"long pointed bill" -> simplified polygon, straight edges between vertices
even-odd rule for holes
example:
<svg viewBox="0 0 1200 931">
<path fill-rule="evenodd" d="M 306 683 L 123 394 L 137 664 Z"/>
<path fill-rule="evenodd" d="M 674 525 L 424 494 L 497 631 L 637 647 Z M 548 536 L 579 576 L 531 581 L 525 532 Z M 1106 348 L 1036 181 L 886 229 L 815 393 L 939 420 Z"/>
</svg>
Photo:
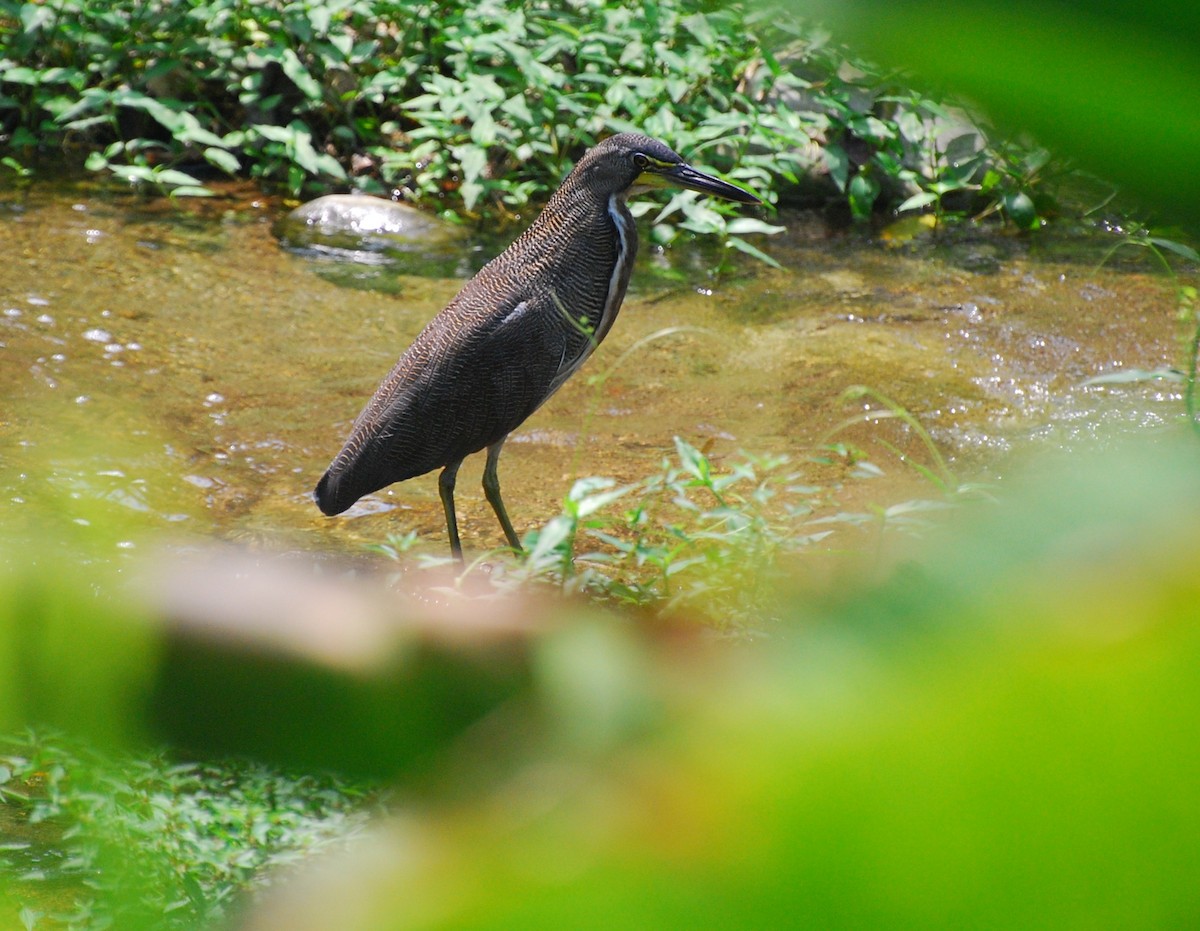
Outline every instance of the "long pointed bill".
<svg viewBox="0 0 1200 931">
<path fill-rule="evenodd" d="M 753 194 L 737 186 L 713 176 L 702 172 L 686 164 L 679 164 L 657 176 L 664 185 L 681 187 L 744 204 L 760 204 L 762 200 Z"/>
</svg>

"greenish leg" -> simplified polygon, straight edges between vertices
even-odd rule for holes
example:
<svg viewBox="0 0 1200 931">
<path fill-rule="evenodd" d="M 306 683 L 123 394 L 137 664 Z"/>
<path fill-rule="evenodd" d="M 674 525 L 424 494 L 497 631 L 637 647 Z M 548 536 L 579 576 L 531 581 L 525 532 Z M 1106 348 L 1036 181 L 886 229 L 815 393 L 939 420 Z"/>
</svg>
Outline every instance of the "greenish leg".
<svg viewBox="0 0 1200 931">
<path fill-rule="evenodd" d="M 457 473 L 461 465 L 462 460 L 448 464 L 441 473 L 438 481 L 439 491 L 445 514 L 452 556 L 461 564 L 464 562 L 460 538 L 458 531 L 454 499 L 454 492 Z"/>
<path fill-rule="evenodd" d="M 524 551 L 507 513 L 501 495 L 497 469 L 499 457 L 506 437 L 488 447 L 487 458 L 483 476 L 483 486 L 486 498 L 492 507 L 500 523 L 507 540 L 512 549 L 519 553 Z"/>
</svg>

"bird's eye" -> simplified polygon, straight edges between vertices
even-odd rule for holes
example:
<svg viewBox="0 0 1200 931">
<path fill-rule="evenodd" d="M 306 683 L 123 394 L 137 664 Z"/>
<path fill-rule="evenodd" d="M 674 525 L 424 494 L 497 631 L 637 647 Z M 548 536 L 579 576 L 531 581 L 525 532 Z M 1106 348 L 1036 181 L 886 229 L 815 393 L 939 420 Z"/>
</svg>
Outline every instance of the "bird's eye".
<svg viewBox="0 0 1200 931">
<path fill-rule="evenodd" d="M 645 170 L 649 164 L 649 160 L 647 156 L 640 152 L 635 152 L 633 156 L 633 161 L 636 167 L 640 170 Z"/>
</svg>

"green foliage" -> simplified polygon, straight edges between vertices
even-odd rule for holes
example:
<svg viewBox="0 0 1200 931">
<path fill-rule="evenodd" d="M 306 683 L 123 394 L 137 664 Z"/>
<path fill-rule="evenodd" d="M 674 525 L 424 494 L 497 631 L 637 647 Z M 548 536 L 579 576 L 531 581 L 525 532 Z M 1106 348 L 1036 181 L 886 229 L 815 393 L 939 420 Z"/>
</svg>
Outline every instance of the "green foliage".
<svg viewBox="0 0 1200 931">
<path fill-rule="evenodd" d="M 328 872 L 276 877 L 248 927 L 361 931 L 409 928 L 557 928 L 590 926 L 677 928 L 871 927 L 1186 926 L 1197 905 L 1190 855 L 1198 829 L 1200 597 L 1195 526 L 1200 514 L 1195 443 L 1160 441 L 1077 461 L 1046 464 L 1012 483 L 1004 507 L 976 511 L 881 582 L 843 581 L 833 593 L 786 600 L 778 626 L 737 647 L 588 609 L 541 614 L 536 599 L 506 603 L 532 623 L 501 651 L 527 656 L 529 679 L 465 731 L 441 734 L 431 767 L 403 770 L 405 806 L 340 853 Z M 34 819 L 61 819 L 63 846 L 95 889 L 95 899 L 58 924 L 81 929 L 188 927 L 228 909 L 233 891 L 264 880 L 260 869 L 303 850 L 335 849 L 360 826 L 358 793 L 334 781 L 279 776 L 262 767 L 97 759 L 56 739 L 19 740 L 2 759 L 6 803 Z M 674 491 L 731 506 L 759 483 L 732 478 L 691 447 L 679 444 Z M 335 748 L 346 722 L 289 700 L 273 705 L 271 726 L 297 740 L 318 737 Z M 180 716 L 206 715 L 230 668 L 201 650 L 208 689 L 175 694 Z M 130 682 L 172 672 L 160 651 L 146 651 L 138 673 L 109 653 L 87 657 Z M 406 681 L 404 704 L 446 709 L 439 665 L 433 676 Z M 579 523 L 620 499 L 594 483 L 574 496 Z M 24 657 L 45 668 L 78 649 L 74 642 L 30 643 Z M 469 599 L 450 629 L 459 639 L 500 602 Z M 70 573 L 29 572 L 18 585 L 72 590 L 81 583 Z M 53 928 L 54 909 L 26 900 L 18 921 Z M 250 708 L 274 695 L 279 680 L 263 675 L 243 698 Z M 403 710 L 392 691 L 377 691 L 374 711 L 382 717 Z M 52 598 L 30 596 L 20 603 L 28 625 Z M 396 682 L 399 667 L 383 665 L 361 675 Z M 105 706 L 110 715 L 148 716 L 147 707 Z"/>
<path fill-rule="evenodd" d="M 905 67 L 918 79 L 969 97 L 1008 133 L 1028 133 L 1089 172 L 1113 182 L 1147 206 L 1196 232 L 1200 208 L 1200 175 L 1195 170 L 1195 154 L 1200 144 L 1200 129 L 1195 118 L 1195 41 L 1200 29 L 1200 16 L 1192 0 L 1167 0 L 1151 4 L 1086 3 L 1081 0 L 970 0 L 953 6 L 953 41 L 937 41 L 948 24 L 946 6 L 933 0 L 836 0 L 788 0 L 782 8 L 827 22 L 840 39 L 885 65 Z M 1006 192 L 1005 210 L 1020 224 L 1030 207 L 1016 190 Z"/>
<path fill-rule="evenodd" d="M 824 552 L 836 531 L 920 533 L 929 527 L 928 513 L 952 506 L 963 491 L 937 457 L 932 469 L 899 456 L 935 484 L 940 493 L 935 499 L 916 499 L 866 511 L 835 510 L 834 490 L 804 480 L 804 472 L 784 456 L 739 455 L 719 464 L 683 439 L 675 438 L 675 456 L 663 459 L 660 471 L 633 485 L 618 486 L 611 479 L 587 478 L 577 481 L 563 501 L 563 511 L 527 538 L 527 553 L 514 563 L 494 568 L 489 580 L 502 591 L 522 591 L 532 583 L 548 582 L 565 592 L 587 592 L 605 602 L 662 616 L 686 614 L 728 631 L 745 633 L 770 629 L 780 619 L 779 590 L 795 567 L 792 560 L 809 551 Z M 806 464 L 835 465 L 850 481 L 869 480 L 883 473 L 855 448 L 832 444 Z M 864 545 L 862 535 L 836 540 L 841 549 Z M 379 549 L 396 560 L 407 547 L 403 542 Z"/>
<path fill-rule="evenodd" d="M 822 491 L 804 484 L 785 457 L 759 458 L 745 456 L 719 471 L 701 451 L 677 437 L 675 461 L 663 460 L 661 471 L 633 487 L 613 488 L 611 482 L 593 479 L 578 481 L 564 502 L 564 512 L 536 533 L 523 574 L 560 579 L 564 585 L 589 589 L 622 604 L 650 607 L 667 614 L 682 609 L 709 617 L 721 627 L 758 629 L 770 623 L 771 571 L 785 554 L 795 552 L 828 535 L 832 530 L 802 529 Z M 607 505 L 627 496 L 633 500 L 615 516 L 606 516 Z M 592 546 L 581 552 L 581 532 Z"/>
<path fill-rule="evenodd" d="M 192 928 L 225 915 L 235 896 L 260 884 L 269 869 L 283 868 L 319 851 L 342 845 L 368 820 L 363 789 L 328 776 L 288 775 L 251 762 L 178 762 L 161 753 L 108 757 L 57 734 L 28 732 L 25 736 L 0 738 L 0 797 L 26 825 L 44 827 L 42 840 L 58 850 L 57 859 L 17 875 L 35 893 L 40 885 L 76 883 L 78 891 L 72 909 L 45 917 L 76 929 L 111 927 Z M 123 895 L 129 887 L 141 890 L 136 898 Z"/>
<path fill-rule="evenodd" d="M 1010 483 L 1009 498 L 875 586 L 853 574 L 825 596 L 788 599 L 789 560 L 834 526 L 917 526 L 927 504 L 913 501 L 875 513 L 817 516 L 826 500 L 783 460 L 744 457 L 721 463 L 682 441 L 658 474 L 628 489 L 590 479 L 574 487 L 559 515 L 531 541 L 526 576 L 628 605 L 709 616 L 765 636 L 732 649 L 707 652 L 695 637 L 676 650 L 627 617 L 562 615 L 503 652 L 529 654 L 531 674 L 472 703 L 462 726 L 418 728 L 420 716 L 444 723 L 498 663 L 496 652 L 465 670 L 437 661 L 413 676 L 400 663 L 353 675 L 282 679 L 259 654 L 246 654 L 229 707 L 231 665 L 169 639 L 121 584 L 126 567 L 79 546 L 52 521 L 37 545 L 7 540 L 0 556 L 0 721 L 6 731 L 48 719 L 107 747 L 142 748 L 148 723 L 168 707 L 176 722 L 203 720 L 247 751 L 287 757 L 288 746 L 317 747 L 350 766 L 419 730 L 422 771 L 407 757 L 398 779 L 439 784 L 438 803 L 414 801 L 326 886 L 317 877 L 288 892 L 309 927 L 357 931 L 418 926 L 519 928 L 612 927 L 1188 927 L 1198 911 L 1193 856 L 1197 831 L 1200 623 L 1195 526 L 1200 519 L 1195 448 L 1144 436 L 1137 451 L 1107 450 Z M 327 76 L 308 53 L 364 5 L 146 4 L 147 15 L 65 0 L 51 4 L 0 4 L 7 55 L 57 54 L 106 22 L 83 64 L 4 65 L 0 116 L 15 152 L 0 163 L 20 175 L 34 147 L 96 135 L 104 163 L 160 190 L 198 194 L 199 166 L 246 171 L 296 190 L 380 138 L 388 101 L 340 100 L 353 118 L 321 127 Z M 45 736 L 16 740 L 0 758 L 4 813 L 54 829 L 55 870 L 90 889 L 73 912 L 28 900 L 12 915 L 24 928 L 187 927 L 225 912 L 236 892 L 263 883 L 263 870 L 310 850 L 334 848 L 359 826 L 360 795 L 352 785 L 253 766 L 102 757 Z M 1021 229 L 1040 223 L 1039 154 L 1026 152 L 998 166 L 960 134 L 912 159 L 908 144 L 943 117 L 922 105 L 891 111 L 854 103 L 852 89 L 877 87 L 878 77 L 847 75 L 814 81 L 778 50 L 763 62 L 813 97 L 788 112 L 817 114 L 830 172 L 854 215 L 868 216 L 907 169 L 907 206 L 950 217 L 981 196 Z M 218 65 L 257 42 L 257 66 L 227 74 L 228 99 L 283 108 L 247 123 L 155 93 L 103 67 L 113 49 L 191 41 L 203 27 Z M 470 139 L 431 177 L 427 195 L 461 208 L 466 162 L 476 158 L 476 210 L 513 210 L 537 194 L 503 186 L 488 168 L 501 154 Z M 1188 371 L 1150 374 L 1185 379 L 1193 422 L 1200 323 L 1194 286 L 1176 282 Z M 728 236 L 762 232 L 670 201 L 653 235 L 725 222 Z M 1172 234 L 1139 231 L 1127 241 L 1163 261 L 1198 257 Z M 378 71 L 364 58 L 361 72 L 399 94 L 422 70 L 406 58 Z M 53 114 L 76 105 L 89 87 L 71 67 L 111 95 L 71 118 L 98 121 L 68 129 Z M 695 146 L 753 169 L 754 145 L 734 153 L 727 128 Z M 914 467 L 945 490 L 957 490 L 952 472 L 929 446 L 930 461 Z M 845 445 L 826 457 L 865 479 L 878 470 Z M 285 21 L 306 51 L 271 52 L 271 31 Z M 886 398 L 859 389 L 893 418 L 927 441 L 918 424 Z M 0 873 L 9 890 L 48 883 L 34 870 Z M 445 42 L 440 9 L 427 8 L 425 43 Z M 96 534 L 116 533 L 112 516 L 81 503 Z M 411 114 L 387 115 L 397 141 L 420 128 Z M 467 604 L 460 627 L 499 608 L 487 598 Z M 173 114 L 188 108 L 216 143 Z M 187 682 L 167 655 L 193 656 Z M 330 614 L 324 629 L 344 636 L 346 616 Z M 384 544 L 395 555 L 413 546 L 407 536 Z M 684 27 L 697 40 L 712 15 Z M 444 128 L 470 135 L 472 116 Z M 847 93 L 843 110 L 816 104 Z"/>
<path fill-rule="evenodd" d="M 1029 191 L 1037 180 L 1021 166 L 1025 152 L 998 148 L 971 126 L 945 146 L 938 142 L 951 115 L 937 102 L 897 87 L 896 80 L 846 56 L 826 35 L 784 14 L 688 1 L 577 0 L 550 8 L 508 0 L 414 5 L 396 0 L 262 4 L 241 0 L 160 0 L 126 5 L 84 0 L 39 4 L 0 0 L 0 139 L 12 153 L 3 162 L 16 171 L 39 153 L 82 148 L 91 170 L 106 170 L 140 188 L 180 195 L 203 194 L 205 177 L 245 174 L 298 196 L 341 185 L 372 191 L 398 187 L 418 201 L 461 216 L 510 216 L 547 197 L 581 150 L 609 132 L 636 129 L 655 135 L 775 201 L 814 189 L 811 176 L 827 174 L 832 183 L 823 196 L 840 195 L 858 220 L 880 209 L 936 206 L 941 216 L 998 208 L 1023 228 L 1036 223 Z M 752 218 L 729 219 L 734 208 L 682 192 L 656 208 L 651 235 L 661 245 L 684 233 L 718 234 L 728 247 L 768 261 L 751 237 L 779 230 Z"/>
</svg>

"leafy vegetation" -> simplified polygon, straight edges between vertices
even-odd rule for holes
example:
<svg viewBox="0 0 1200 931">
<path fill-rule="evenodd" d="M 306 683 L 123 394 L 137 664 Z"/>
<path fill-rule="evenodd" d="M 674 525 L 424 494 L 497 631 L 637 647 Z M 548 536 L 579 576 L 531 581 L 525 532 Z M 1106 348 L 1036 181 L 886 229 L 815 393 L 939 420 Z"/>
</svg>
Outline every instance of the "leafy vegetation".
<svg viewBox="0 0 1200 931">
<path fill-rule="evenodd" d="M 776 622 L 761 640 L 718 653 L 665 644 L 650 625 L 557 603 L 555 621 L 448 678 L 449 659 L 426 644 L 334 684 L 352 690 L 370 728 L 414 707 L 440 721 L 455 713 L 456 688 L 515 652 L 524 664 L 514 691 L 470 707 L 472 728 L 433 730 L 422 774 L 399 766 L 402 784 L 433 776 L 444 796 L 379 829 L 369 850 L 344 871 L 363 930 L 415 926 L 563 928 L 601 917 L 615 926 L 695 927 L 868 926 L 1187 926 L 1198 910 L 1191 856 L 1196 837 L 1197 614 L 1195 449 L 1154 438 L 1138 454 L 1109 451 L 1032 482 L 879 587 L 859 580 L 816 600 L 788 598 L 790 560 L 835 526 L 908 527 L 964 491 L 932 445 L 924 463 L 895 452 L 941 492 L 935 502 L 817 518 L 825 497 L 782 458 L 745 457 L 720 464 L 682 440 L 658 473 L 629 488 L 585 480 L 531 543 L 531 560 L 496 581 L 528 593 L 530 580 L 605 594 L 606 603 L 710 617 L 742 630 L 766 615 Z M 946 217 L 992 212 L 1028 229 L 1053 209 L 1041 190 L 1049 164 L 1037 150 L 993 148 L 975 129 L 945 131 L 953 112 L 895 88 L 876 69 L 851 69 L 821 36 L 740 12 L 666 3 L 638 7 L 662 36 L 630 52 L 645 25 L 622 5 L 575 5 L 552 23 L 515 4 L 407 9 L 400 4 L 150 3 L 120 11 L 102 2 L 1 3 L 0 119 L 8 139 L 1 169 L 23 176 L 59 144 L 89 152 L 90 167 L 179 195 L 203 193 L 202 168 L 244 173 L 299 194 L 331 181 L 378 190 L 395 184 L 458 215 L 507 215 L 542 197 L 577 149 L 620 120 L 648 127 L 780 198 L 799 195 L 801 177 L 821 164 L 853 216 L 895 206 Z M 28 928 L 192 927 L 226 913 L 233 898 L 304 852 L 335 849 L 362 825 L 362 789 L 341 779 L 283 775 L 259 764 L 192 762 L 138 753 L 162 705 L 149 683 L 172 676 L 167 637 L 122 586 L 124 570 L 64 539 L 3 542 L 0 589 L 0 722 L 57 721 L 112 751 L 102 757 L 47 732 L 10 740 L 0 759 L 0 793 L 9 822 L 47 826 L 52 869 L 14 840 L 0 885 L 24 899 L 12 918 Z M 266 724 L 290 741 L 349 757 L 345 718 L 305 715 L 299 689 L 284 693 Z M 734 248 L 752 251 L 755 228 L 679 198 L 658 209 L 655 238 L 722 227 Z M 347 887 L 312 882 L 286 892 L 313 927 L 347 927 Z M 212 716 L 205 697 L 230 690 L 223 657 L 201 652 L 199 679 L 175 691 L 177 719 Z M 1193 423 L 1200 316 L 1194 287 L 1176 280 L 1187 371 L 1144 373 L 1184 379 Z M 1176 237 L 1141 230 L 1123 239 L 1158 259 L 1198 260 Z M 29 894 L 60 875 L 77 882 L 75 905 L 61 909 Z M 716 69 L 699 86 L 672 74 L 696 43 Z M 849 445 L 831 445 L 827 457 L 851 475 L 874 471 Z M 249 686 L 269 696 L 282 685 L 255 656 Z M 873 394 L 874 409 L 928 440 L 904 410 Z M 493 91 L 518 73 L 529 78 L 519 105 Z M 775 115 L 797 123 L 756 122 L 754 106 L 785 100 Z M 218 718 L 247 754 L 264 747 Z M 791 140 L 794 163 L 770 156 Z M 90 534 L 117 532 L 97 516 Z"/>
<path fill-rule="evenodd" d="M 1045 154 L 1001 143 L 933 99 L 902 88 L 893 76 L 848 57 L 825 33 L 779 11 L 685 1 L 580 0 L 550 7 L 505 0 L 416 5 L 388 0 L 262 4 L 239 0 L 161 0 L 129 5 L 85 0 L 34 3 L 0 0 L 0 134 L 6 167 L 18 173 L 63 149 L 86 153 L 86 165 L 145 188 L 180 195 L 205 194 L 205 177 L 243 174 L 298 197 L 338 187 L 380 192 L 390 189 L 455 216 L 507 218 L 546 198 L 581 150 L 611 131 L 637 129 L 656 135 L 765 195 L 769 201 L 839 197 L 857 220 L 880 210 L 934 208 L 939 218 L 998 211 L 1022 229 L 1037 226 L 1049 203 L 1037 193 Z M 651 235 L 662 244 L 683 232 L 721 234 L 728 246 L 766 258 L 747 236 L 778 231 L 757 218 L 736 218 L 686 191 L 655 207 Z"/>
<path fill-rule="evenodd" d="M 1190 0 L 1164 0 L 1143 8 L 1065 0 L 1015 5 L 989 0 L 967 0 L 954 6 L 954 41 L 932 41 L 947 24 L 945 7 L 931 0 L 895 4 L 884 0 L 787 0 L 788 8 L 819 17 L 857 50 L 890 67 L 904 67 L 914 81 L 955 89 L 985 109 L 1006 134 L 1030 134 L 1054 151 L 1058 162 L 1068 158 L 1081 169 L 1117 185 L 1159 223 L 1172 222 L 1200 232 L 1200 180 L 1193 166 L 1200 130 L 1194 119 L 1195 36 L 1200 28 L 1200 11 Z"/>
<path fill-rule="evenodd" d="M 484 553 L 476 563 L 489 562 L 488 583 L 499 591 L 514 595 L 546 582 L 566 594 L 585 592 L 598 601 L 660 617 L 687 615 L 726 631 L 743 635 L 767 630 L 779 622 L 781 607 L 777 600 L 800 555 L 827 549 L 871 549 L 887 534 L 920 535 L 930 527 L 929 514 L 981 496 L 981 488 L 957 482 L 934 449 L 935 461 L 928 467 L 885 442 L 881 444 L 932 484 L 935 495 L 862 510 L 839 509 L 836 485 L 873 480 L 884 472 L 853 445 L 835 442 L 810 457 L 803 468 L 783 456 L 740 455 L 717 465 L 703 452 L 677 436 L 675 457 L 663 459 L 660 471 L 635 484 L 620 486 L 610 479 L 592 477 L 578 480 L 564 498 L 562 512 L 528 535 L 525 554 L 517 560 L 501 558 L 502 551 Z M 410 533 L 373 548 L 396 561 L 410 561 L 417 535 Z M 911 416 L 894 405 L 870 410 L 854 420 L 907 416 L 920 435 L 924 432 Z M 813 465 L 838 473 L 833 485 L 814 484 L 809 476 Z M 428 566 L 445 565 L 442 556 L 424 558 Z M 872 545 L 857 530 L 875 535 Z M 844 536 L 829 540 L 840 528 Z"/>
<path fill-rule="evenodd" d="M 403 814 L 385 815 L 325 873 L 306 873 L 300 883 L 278 876 L 256 904 L 252 928 L 374 930 L 414 927 L 562 928 L 602 915 L 622 926 L 759 928 L 801 923 L 938 927 L 1003 926 L 1014 917 L 1066 926 L 1119 916 L 1127 927 L 1174 925 L 1194 913 L 1196 892 L 1189 858 L 1196 831 L 1197 621 L 1195 448 L 1167 441 L 1049 469 L 884 582 L 781 603 L 781 623 L 768 635 L 736 647 L 582 608 L 555 607 L 555 623 L 541 624 L 536 600 L 517 605 L 532 623 L 515 643 L 450 647 L 359 671 L 372 682 L 402 683 L 406 704 L 444 709 L 440 681 L 454 663 L 478 676 L 504 656 L 517 655 L 527 671 L 518 690 L 485 709 L 469 730 L 440 734 L 431 770 L 404 768 L 395 776 L 406 787 L 437 784 L 436 798 L 412 790 Z M 357 823 L 358 794 L 335 782 L 283 778 L 259 767 L 100 761 L 45 737 L 20 741 L 4 755 L 5 807 L 75 820 L 67 847 L 95 888 L 85 909 L 61 915 L 27 896 L 37 878 L 0 881 L 25 898 L 19 918 L 30 928 L 187 927 L 224 909 L 251 869 L 289 858 L 292 842 L 334 850 Z M 76 577 L 8 559 L 0 591 L 22 610 L 8 614 L 0 661 L 25 660 L 27 699 L 75 720 L 121 714 L 121 731 L 154 715 L 155 694 L 123 705 L 112 697 L 139 693 L 147 676 L 175 677 L 166 650 L 144 650 L 137 663 L 92 649 L 98 634 L 87 611 L 73 613 L 79 635 L 69 640 L 34 638 L 51 599 L 95 600 Z M 260 658 L 259 696 L 275 698 L 271 726 L 287 739 L 341 747 L 339 717 L 308 715 L 298 679 L 283 692 Z M 203 716 L 245 653 L 202 651 L 202 676 L 173 694 L 180 716 Z M 683 448 L 680 469 L 709 494 L 723 482 Z M 398 711 L 394 692 L 378 688 L 359 711 L 382 720 Z M 87 691 L 72 691 L 78 653 L 103 668 Z M 460 603 L 459 638 L 487 600 Z M 217 723 L 254 750 L 256 738 Z"/>
<path fill-rule="evenodd" d="M 56 734 L 29 732 L 0 742 L 0 799 L 37 838 L 7 845 L 12 860 L 5 872 L 37 898 L 39 890 L 69 883 L 78 891 L 69 907 L 55 911 L 27 906 L 26 927 L 123 927 L 190 928 L 225 915 L 236 896 L 261 884 L 268 871 L 286 867 L 316 853 L 343 845 L 367 822 L 369 811 L 362 788 L 329 776 L 286 775 L 264 765 L 247 762 L 179 762 L 163 753 L 110 757 Z M 140 890 L 136 898 L 123 895 L 129 887 Z"/>
<path fill-rule="evenodd" d="M 929 41 L 945 24 L 945 8 L 934 2 L 891 3 L 886 0 L 789 0 L 787 7 L 821 17 L 844 38 L 877 60 L 907 69 L 918 80 L 954 88 L 978 103 L 1001 124 L 1001 133 L 1031 133 L 1054 149 L 1059 163 L 1070 159 L 1080 170 L 1120 186 L 1125 206 L 1114 222 L 1117 245 L 1148 249 L 1175 285 L 1183 343 L 1181 371 L 1166 375 L 1185 382 L 1186 411 L 1193 427 L 1200 432 L 1196 377 L 1200 345 L 1200 316 L 1194 287 L 1180 280 L 1166 256 L 1200 265 L 1200 254 L 1189 244 L 1200 229 L 1200 177 L 1193 167 L 1200 131 L 1193 116 L 1194 38 L 1200 26 L 1196 5 L 1185 0 L 1168 0 L 1134 12 L 1112 4 L 1095 5 L 1067 0 L 1015 7 L 990 0 L 973 0 L 955 5 L 955 42 Z M 1052 167 L 1043 150 L 1014 147 L 996 162 L 1008 176 L 993 207 L 1001 207 L 1021 227 L 1032 227 L 1050 210 L 1039 176 Z M 907 204 L 938 203 L 940 185 L 936 181 Z M 1110 197 L 1089 205 L 1089 211 L 1102 215 Z M 1098 93 L 1097 64 L 1104 62 L 1104 93 Z"/>
</svg>

